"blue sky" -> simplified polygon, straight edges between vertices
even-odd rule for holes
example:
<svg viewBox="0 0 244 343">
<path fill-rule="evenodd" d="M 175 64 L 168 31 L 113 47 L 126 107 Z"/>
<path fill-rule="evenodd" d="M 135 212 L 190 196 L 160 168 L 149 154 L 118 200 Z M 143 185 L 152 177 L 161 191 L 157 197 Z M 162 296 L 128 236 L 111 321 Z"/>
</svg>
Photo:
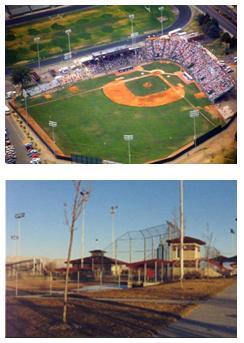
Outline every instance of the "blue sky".
<svg viewBox="0 0 244 343">
<path fill-rule="evenodd" d="M 110 208 L 113 204 L 118 206 L 115 220 L 116 238 L 130 230 L 137 230 L 164 223 L 168 220 L 172 220 L 175 214 L 178 216 L 179 206 L 179 181 L 93 181 L 89 182 L 84 181 L 84 188 L 91 186 L 91 195 L 87 205 L 85 219 L 86 255 L 90 249 L 107 247 L 111 241 L 111 221 Z M 26 216 L 21 222 L 21 255 L 26 256 L 46 256 L 52 258 L 62 258 L 66 256 L 69 233 L 68 229 L 64 224 L 63 203 L 67 202 L 71 207 L 73 192 L 73 186 L 71 181 L 7 181 L 6 194 L 6 250 L 7 255 L 14 255 L 15 249 L 14 242 L 9 238 L 17 231 L 17 224 L 13 214 L 20 212 L 25 212 Z M 185 234 L 202 239 L 206 237 L 207 225 L 214 236 L 214 245 L 225 255 L 232 255 L 233 249 L 232 239 L 229 228 L 236 230 L 236 181 L 184 181 L 185 221 Z M 76 227 L 73 251 L 73 257 L 78 257 L 80 249 L 81 220 L 78 220 Z"/>
</svg>

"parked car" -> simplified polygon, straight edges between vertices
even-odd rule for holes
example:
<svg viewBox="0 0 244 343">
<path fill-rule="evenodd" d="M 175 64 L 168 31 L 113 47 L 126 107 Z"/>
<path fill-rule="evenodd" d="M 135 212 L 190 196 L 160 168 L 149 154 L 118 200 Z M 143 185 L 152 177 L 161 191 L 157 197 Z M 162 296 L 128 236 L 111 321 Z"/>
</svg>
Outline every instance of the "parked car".
<svg viewBox="0 0 244 343">
<path fill-rule="evenodd" d="M 27 151 L 29 151 L 33 149 L 33 144 L 31 143 L 28 143 L 24 144 L 24 145 Z"/>
<path fill-rule="evenodd" d="M 41 159 L 39 158 L 32 158 L 30 162 L 32 164 L 40 164 L 41 163 Z"/>
</svg>

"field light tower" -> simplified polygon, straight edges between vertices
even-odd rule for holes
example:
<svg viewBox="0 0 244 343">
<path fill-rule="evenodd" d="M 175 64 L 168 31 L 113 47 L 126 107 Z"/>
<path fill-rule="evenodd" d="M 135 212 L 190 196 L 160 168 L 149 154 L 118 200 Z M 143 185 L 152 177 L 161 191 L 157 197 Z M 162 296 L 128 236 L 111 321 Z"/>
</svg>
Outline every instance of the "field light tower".
<svg viewBox="0 0 244 343">
<path fill-rule="evenodd" d="M 40 58 L 39 45 L 40 37 L 36 37 L 35 36 L 34 41 L 37 45 L 37 49 L 38 61 L 38 67 L 40 71 Z"/>
<path fill-rule="evenodd" d="M 182 283 L 184 276 L 184 187 L 182 179 L 180 182 L 180 277 L 181 283 Z"/>
<path fill-rule="evenodd" d="M 68 45 L 70 57 L 70 60 L 72 55 L 71 50 L 70 35 L 70 33 L 73 31 L 70 29 L 66 29 L 68 30 L 65 30 L 66 35 L 67 33 L 68 41 Z"/>
<path fill-rule="evenodd" d="M 161 14 L 161 33 L 163 36 L 163 13 L 164 7 L 162 6 L 158 8 Z"/>
<path fill-rule="evenodd" d="M 112 246 L 113 254 L 113 258 L 116 259 L 115 244 L 115 217 L 116 211 L 118 208 L 118 206 L 111 206 L 110 210 L 112 221 Z"/>
<path fill-rule="evenodd" d="M 18 274 L 17 259 L 19 255 L 20 257 L 20 221 L 23 217 L 24 219 L 25 213 L 23 212 L 21 213 L 16 213 L 15 215 L 15 219 L 17 219 L 17 234 L 12 235 L 11 238 L 11 239 L 16 241 L 16 259 L 15 264 L 16 262 L 15 277 L 15 295 L 18 296 Z"/>
<path fill-rule="evenodd" d="M 134 22 L 133 24 L 135 16 L 134 14 L 129 14 L 129 19 L 131 22 L 131 39 L 132 47 L 133 49 L 133 45 L 134 31 L 134 25 L 133 27 Z"/>
<path fill-rule="evenodd" d="M 81 237 L 81 266 L 82 268 L 84 263 L 85 245 L 85 212 L 86 204 L 89 198 L 90 192 L 91 191 L 84 191 L 84 190 L 80 192 L 80 193 L 82 197 L 83 202 L 82 215 L 82 220 Z"/>
<path fill-rule="evenodd" d="M 200 116 L 199 115 L 199 110 L 191 110 L 189 113 L 190 117 L 193 118 L 193 124 L 194 134 L 193 132 L 194 136 L 194 145 L 196 148 L 197 142 L 196 126 L 196 117 Z"/>
</svg>

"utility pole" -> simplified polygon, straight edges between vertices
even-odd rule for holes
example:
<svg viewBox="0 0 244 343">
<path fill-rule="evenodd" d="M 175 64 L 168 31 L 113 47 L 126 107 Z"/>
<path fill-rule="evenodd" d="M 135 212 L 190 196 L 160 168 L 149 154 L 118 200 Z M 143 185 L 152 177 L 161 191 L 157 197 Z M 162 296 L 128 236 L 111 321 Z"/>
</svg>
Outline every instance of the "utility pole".
<svg viewBox="0 0 244 343">
<path fill-rule="evenodd" d="M 134 36 L 134 27 L 133 23 L 135 16 L 134 14 L 129 14 L 129 19 L 131 22 L 131 42 L 132 48 L 133 50 Z"/>
<path fill-rule="evenodd" d="M 116 211 L 118 208 L 118 206 L 111 206 L 110 210 L 112 221 L 112 255 L 114 259 L 116 259 L 115 242 L 115 217 Z"/>
<path fill-rule="evenodd" d="M 184 189 L 183 180 L 181 180 L 180 183 L 180 275 L 181 287 L 183 286 L 182 284 L 184 277 Z"/>
<path fill-rule="evenodd" d="M 40 54 L 39 45 L 40 37 L 36 37 L 35 36 L 34 41 L 37 45 L 37 50 L 38 62 L 38 66 L 40 72 Z"/>
<path fill-rule="evenodd" d="M 161 14 L 161 20 L 160 18 L 161 24 L 161 35 L 163 35 L 163 13 L 164 7 L 162 6 L 158 8 Z"/>
<path fill-rule="evenodd" d="M 82 207 L 83 205 L 82 212 L 82 220 L 81 237 L 81 267 L 82 269 L 84 264 L 85 248 L 85 212 L 86 204 L 89 198 L 90 192 L 91 191 L 84 191 L 84 190 L 80 192 L 80 194 L 82 198 Z"/>
</svg>

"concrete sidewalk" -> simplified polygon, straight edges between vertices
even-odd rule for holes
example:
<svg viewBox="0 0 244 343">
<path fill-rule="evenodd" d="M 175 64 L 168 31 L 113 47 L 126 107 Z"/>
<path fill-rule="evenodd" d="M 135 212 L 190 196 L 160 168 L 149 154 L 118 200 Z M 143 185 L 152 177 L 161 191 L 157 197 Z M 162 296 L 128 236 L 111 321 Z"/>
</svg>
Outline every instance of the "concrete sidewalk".
<svg viewBox="0 0 244 343">
<path fill-rule="evenodd" d="M 217 295 L 197 307 L 188 315 L 176 322 L 170 325 L 161 331 L 157 337 L 164 338 L 237 338 L 237 287 L 236 283 L 229 287 Z"/>
</svg>

